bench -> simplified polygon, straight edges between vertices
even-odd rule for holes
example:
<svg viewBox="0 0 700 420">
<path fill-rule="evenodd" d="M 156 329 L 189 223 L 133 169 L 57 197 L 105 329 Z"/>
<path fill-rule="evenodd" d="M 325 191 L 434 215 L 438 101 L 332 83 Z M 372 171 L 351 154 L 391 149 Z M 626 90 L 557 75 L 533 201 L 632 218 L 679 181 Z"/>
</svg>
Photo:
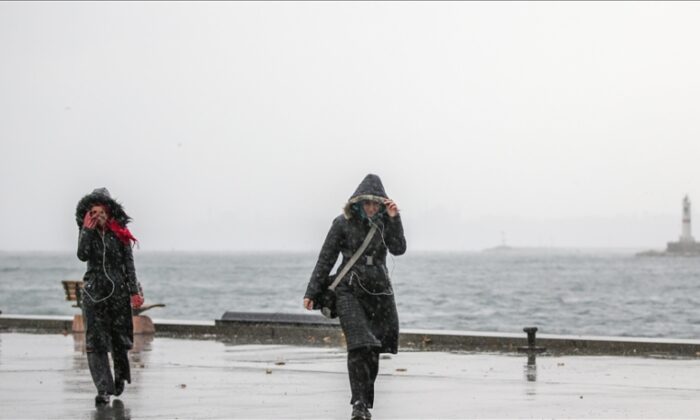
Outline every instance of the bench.
<svg viewBox="0 0 700 420">
<path fill-rule="evenodd" d="M 82 312 L 82 291 L 83 281 L 73 280 L 63 280 L 61 281 L 65 295 L 65 300 L 75 302 L 71 307 L 81 308 L 81 315 L 74 315 L 72 330 L 75 333 L 85 333 L 84 318 Z M 165 304 L 157 303 L 155 304 L 143 305 L 137 309 L 132 309 L 133 317 L 134 334 L 151 334 L 155 332 L 155 328 L 150 318 L 141 314 L 147 310 L 158 307 L 165 307 Z"/>
<path fill-rule="evenodd" d="M 72 301 L 76 302 L 72 307 L 82 308 L 81 289 L 83 285 L 83 281 L 69 280 L 63 280 L 61 282 L 63 286 L 65 294 L 66 301 Z"/>
</svg>

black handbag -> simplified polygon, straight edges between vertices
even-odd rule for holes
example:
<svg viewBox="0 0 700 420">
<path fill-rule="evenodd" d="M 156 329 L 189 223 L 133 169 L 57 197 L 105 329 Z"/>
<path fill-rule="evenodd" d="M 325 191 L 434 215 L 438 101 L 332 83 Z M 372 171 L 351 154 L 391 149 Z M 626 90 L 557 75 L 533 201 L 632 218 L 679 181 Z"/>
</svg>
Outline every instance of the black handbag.
<svg viewBox="0 0 700 420">
<path fill-rule="evenodd" d="M 321 292 L 314 301 L 314 310 L 320 310 L 323 315 L 327 318 L 332 319 L 336 318 L 338 316 L 336 306 L 336 295 L 334 289 L 327 288 Z M 332 283 L 335 279 L 338 276 L 334 274 L 329 276 L 327 283 L 329 282 Z"/>
<path fill-rule="evenodd" d="M 314 309 L 319 310 L 327 318 L 333 319 L 338 316 L 337 311 L 336 298 L 335 289 L 340 282 L 360 257 L 371 241 L 377 229 L 376 224 L 373 224 L 359 249 L 354 253 L 349 261 L 340 272 L 329 276 L 326 284 L 331 283 L 328 287 L 320 293 L 314 301 Z"/>
</svg>

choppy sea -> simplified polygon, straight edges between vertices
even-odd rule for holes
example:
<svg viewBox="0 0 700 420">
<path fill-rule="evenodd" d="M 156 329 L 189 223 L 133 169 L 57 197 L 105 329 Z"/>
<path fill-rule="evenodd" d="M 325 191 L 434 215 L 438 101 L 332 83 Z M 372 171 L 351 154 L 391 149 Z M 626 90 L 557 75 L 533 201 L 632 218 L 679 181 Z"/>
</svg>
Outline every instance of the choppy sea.
<svg viewBox="0 0 700 420">
<path fill-rule="evenodd" d="M 636 258 L 633 251 L 558 251 L 538 250 L 524 252 L 482 253 L 446 253 L 410 252 L 389 262 L 402 328 L 510 332 L 521 332 L 524 326 L 538 326 L 541 333 L 680 338 L 700 338 L 700 258 Z M 153 309 L 146 313 L 155 319 L 215 320 L 227 310 L 302 313 L 302 298 L 316 258 L 316 253 L 160 253 L 135 250 L 137 274 L 145 292 L 147 303 L 165 303 L 167 307 Z M 81 279 L 85 266 L 71 253 L 0 253 L 0 310 L 5 314 L 71 315 L 78 312 L 65 299 L 60 280 Z"/>
</svg>

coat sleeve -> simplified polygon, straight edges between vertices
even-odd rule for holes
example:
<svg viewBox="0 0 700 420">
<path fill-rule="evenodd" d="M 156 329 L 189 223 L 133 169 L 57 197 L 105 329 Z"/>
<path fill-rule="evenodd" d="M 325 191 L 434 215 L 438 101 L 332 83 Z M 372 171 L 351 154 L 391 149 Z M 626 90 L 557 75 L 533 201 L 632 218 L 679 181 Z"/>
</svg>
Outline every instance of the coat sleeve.
<svg viewBox="0 0 700 420">
<path fill-rule="evenodd" d="M 341 247 L 343 236 L 342 222 L 342 216 L 335 219 L 328 233 L 321 250 L 315 267 L 310 278 L 304 297 L 309 299 L 316 300 L 319 293 L 323 291 L 328 286 L 326 283 L 331 270 L 335 264 L 341 251 Z"/>
<path fill-rule="evenodd" d="M 124 261 L 124 266 L 125 272 L 127 279 L 127 285 L 129 289 L 131 295 L 137 294 L 141 295 L 143 294 L 140 283 L 137 280 L 135 267 L 132 249 L 130 245 L 123 245 Z"/>
<path fill-rule="evenodd" d="M 404 234 L 402 223 L 400 214 L 393 218 L 389 217 L 387 222 L 385 225 L 384 240 L 390 253 L 397 256 L 405 253 L 406 249 L 406 240 Z"/>
<path fill-rule="evenodd" d="M 78 247 L 77 252 L 77 256 L 80 261 L 87 261 L 90 257 L 93 250 L 92 247 L 93 242 L 92 240 L 95 234 L 96 234 L 94 229 L 81 228 L 79 234 Z"/>
</svg>

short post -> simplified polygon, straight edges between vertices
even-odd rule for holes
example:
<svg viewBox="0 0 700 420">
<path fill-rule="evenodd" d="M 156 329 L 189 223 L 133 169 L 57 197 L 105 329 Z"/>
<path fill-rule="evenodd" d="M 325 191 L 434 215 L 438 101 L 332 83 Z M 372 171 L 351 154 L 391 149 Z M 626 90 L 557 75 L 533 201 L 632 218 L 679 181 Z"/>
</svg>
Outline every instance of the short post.
<svg viewBox="0 0 700 420">
<path fill-rule="evenodd" d="M 539 329 L 536 327 L 526 327 L 522 329 L 527 335 L 527 346 L 521 346 L 517 348 L 518 352 L 527 353 L 528 359 L 525 370 L 526 379 L 532 382 L 536 381 L 537 374 L 536 361 L 536 355 L 546 351 L 545 347 L 536 346 L 536 333 Z"/>
</svg>

